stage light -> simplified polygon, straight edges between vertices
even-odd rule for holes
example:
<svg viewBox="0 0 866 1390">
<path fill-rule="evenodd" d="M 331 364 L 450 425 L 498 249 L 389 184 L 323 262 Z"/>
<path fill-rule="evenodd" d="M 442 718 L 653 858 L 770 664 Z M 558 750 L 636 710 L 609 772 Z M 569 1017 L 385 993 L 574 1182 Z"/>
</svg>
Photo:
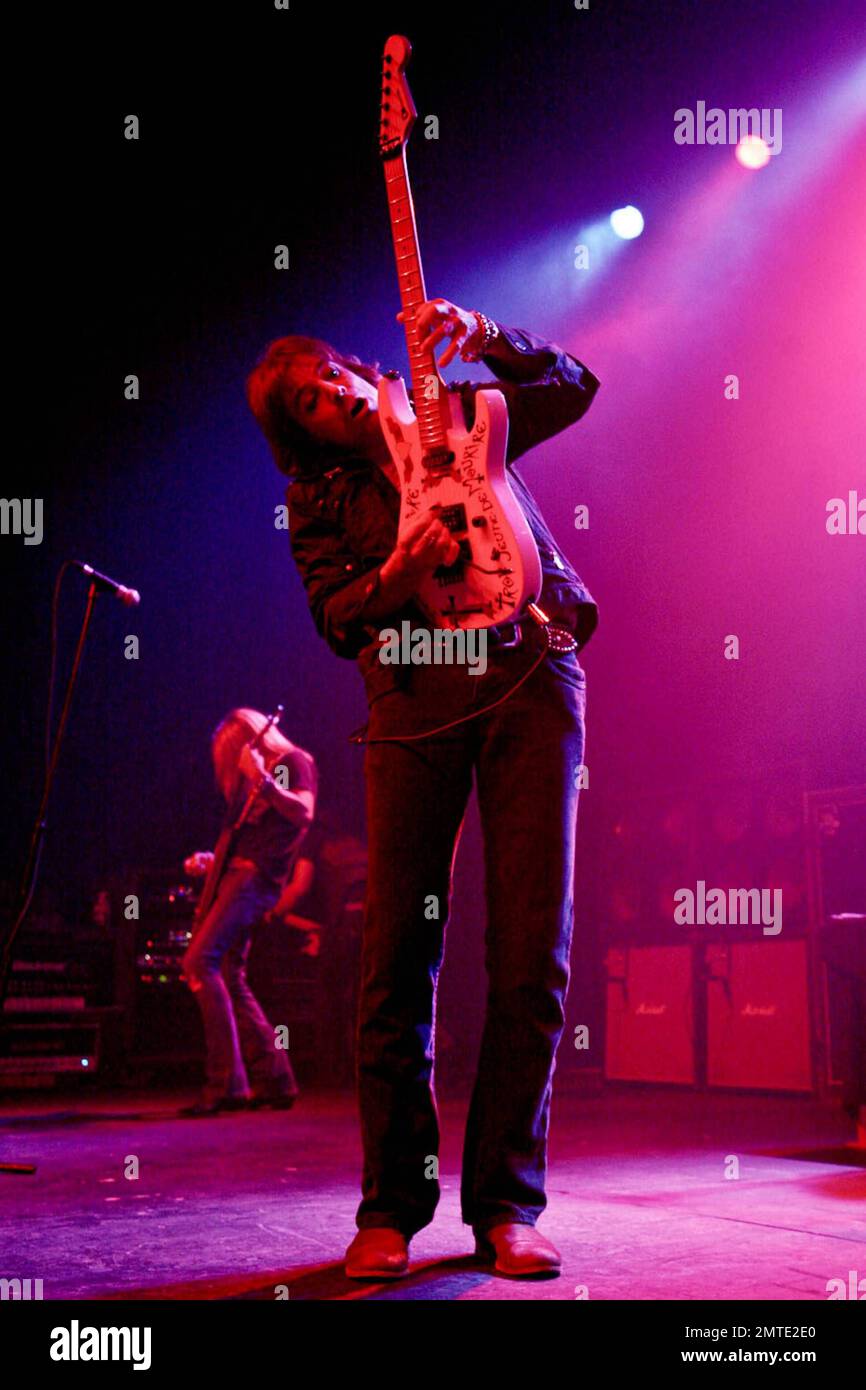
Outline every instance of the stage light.
<svg viewBox="0 0 866 1390">
<path fill-rule="evenodd" d="M 751 169 L 760 169 L 768 163 L 771 156 L 768 145 L 761 136 L 749 134 L 742 137 L 736 146 L 735 153 L 737 159 L 742 166 Z"/>
<path fill-rule="evenodd" d="M 616 235 L 623 239 L 633 239 L 640 235 L 644 228 L 644 218 L 638 209 L 631 205 L 613 211 L 610 217 L 610 224 Z"/>
</svg>

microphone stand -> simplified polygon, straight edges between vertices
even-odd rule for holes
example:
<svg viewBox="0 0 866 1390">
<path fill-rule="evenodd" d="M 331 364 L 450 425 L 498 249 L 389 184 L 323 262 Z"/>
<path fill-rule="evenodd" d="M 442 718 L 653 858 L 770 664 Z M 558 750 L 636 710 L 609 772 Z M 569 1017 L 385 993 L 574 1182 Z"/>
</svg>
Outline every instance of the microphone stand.
<svg viewBox="0 0 866 1390">
<path fill-rule="evenodd" d="M 68 679 L 63 705 L 46 774 L 42 798 L 31 835 L 29 851 L 20 887 L 18 915 L 3 938 L 0 932 L 0 1029 L 5 1025 L 4 1007 L 10 970 L 13 944 L 30 907 L 35 887 L 47 824 L 46 815 L 59 757 L 95 600 L 99 587 L 94 579 L 89 586 L 85 611 L 72 666 Z M 36 1164 L 0 1162 L 0 1172 L 32 1174 L 36 1172 Z"/>
</svg>

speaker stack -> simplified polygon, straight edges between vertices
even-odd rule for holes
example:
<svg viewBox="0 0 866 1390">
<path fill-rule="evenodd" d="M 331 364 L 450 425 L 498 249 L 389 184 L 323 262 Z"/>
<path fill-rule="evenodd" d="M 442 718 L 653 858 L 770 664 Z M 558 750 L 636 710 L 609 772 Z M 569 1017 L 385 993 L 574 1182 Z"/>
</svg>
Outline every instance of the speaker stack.
<svg viewBox="0 0 866 1390">
<path fill-rule="evenodd" d="M 658 797 L 631 806 L 611 820 L 602 897 L 603 940 L 606 946 L 606 1077 L 612 1080 L 726 1089 L 807 1093 L 816 1087 L 816 992 L 814 930 L 809 904 L 804 797 L 798 769 L 765 784 L 713 786 L 693 795 Z M 701 903 L 716 889 L 726 916 L 716 923 Z M 690 893 L 697 910 L 684 922 L 684 889 Z M 772 917 L 773 904 L 781 906 L 781 931 Z"/>
</svg>

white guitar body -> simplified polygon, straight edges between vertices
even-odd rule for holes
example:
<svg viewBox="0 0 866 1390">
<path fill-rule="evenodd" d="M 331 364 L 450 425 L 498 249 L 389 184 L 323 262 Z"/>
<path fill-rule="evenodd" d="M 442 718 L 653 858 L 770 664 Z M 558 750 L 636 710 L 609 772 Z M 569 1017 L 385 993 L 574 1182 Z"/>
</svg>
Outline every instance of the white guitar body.
<svg viewBox="0 0 866 1390">
<path fill-rule="evenodd" d="M 398 474 L 401 494 L 399 535 L 424 512 L 436 509 L 460 546 L 461 556 L 453 565 L 436 569 L 418 591 L 418 602 L 437 626 L 448 629 L 483 628 L 515 620 L 527 604 L 540 597 L 542 573 L 536 542 L 512 490 L 505 463 L 508 434 L 508 415 L 505 397 L 495 389 L 480 389 L 475 396 L 476 412 L 472 431 L 466 429 L 460 395 L 447 393 L 453 425 L 445 434 L 454 461 L 444 470 L 425 467 L 418 423 L 402 378 L 382 378 L 378 387 L 380 420 Z"/>
</svg>

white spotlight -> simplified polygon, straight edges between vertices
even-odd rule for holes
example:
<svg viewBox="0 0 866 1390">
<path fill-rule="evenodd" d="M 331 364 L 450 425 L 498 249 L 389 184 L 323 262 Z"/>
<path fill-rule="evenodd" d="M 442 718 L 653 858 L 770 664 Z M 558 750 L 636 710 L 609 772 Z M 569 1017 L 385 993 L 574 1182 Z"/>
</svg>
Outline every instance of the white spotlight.
<svg viewBox="0 0 866 1390">
<path fill-rule="evenodd" d="M 632 205 L 615 210 L 610 216 L 610 224 L 616 235 L 623 239 L 633 239 L 640 235 L 644 228 L 644 219 L 640 211 Z"/>
<path fill-rule="evenodd" d="M 763 167 L 769 162 L 771 155 L 770 150 L 763 138 L 757 135 L 747 134 L 740 139 L 735 150 L 735 155 L 739 163 L 744 167 L 751 169 L 759 169 Z"/>
</svg>

